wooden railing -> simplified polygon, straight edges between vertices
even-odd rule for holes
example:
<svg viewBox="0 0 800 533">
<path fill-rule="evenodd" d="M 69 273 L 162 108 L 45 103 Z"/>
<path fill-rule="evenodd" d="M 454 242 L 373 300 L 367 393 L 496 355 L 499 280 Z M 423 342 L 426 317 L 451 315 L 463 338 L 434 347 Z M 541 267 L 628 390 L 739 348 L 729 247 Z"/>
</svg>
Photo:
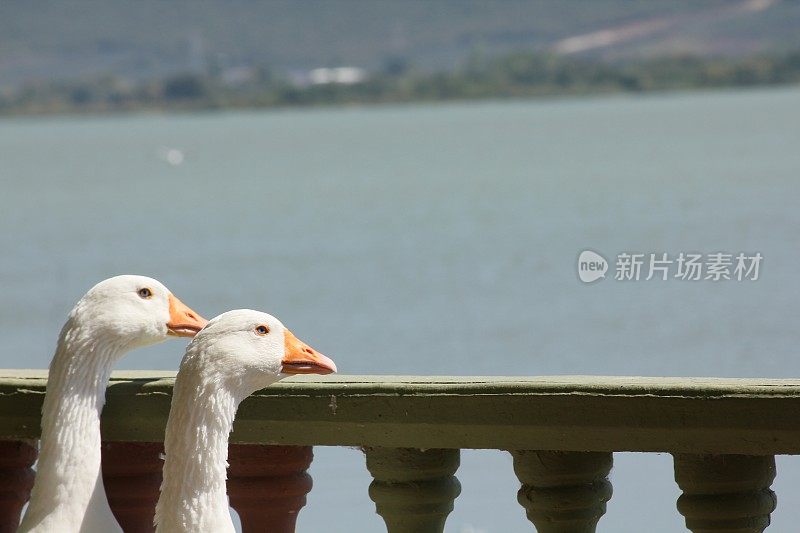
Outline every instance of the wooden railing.
<svg viewBox="0 0 800 533">
<path fill-rule="evenodd" d="M 456 477 L 461 447 L 509 450 L 521 485 L 517 498 L 540 533 L 593 532 L 613 492 L 608 476 L 615 451 L 666 452 L 674 455 L 675 479 L 683 493 L 676 504 L 692 532 L 760 532 L 766 528 L 777 501 L 770 487 L 775 475 L 774 454 L 800 454 L 800 381 L 670 378 L 586 377 L 486 378 L 334 376 L 309 379 L 293 378 L 256 393 L 241 404 L 232 438 L 228 487 L 231 503 L 241 517 L 244 531 L 291 531 L 312 483 L 305 471 L 311 463 L 313 445 L 360 446 L 365 450 L 367 468 L 374 479 L 368 491 L 390 532 L 440 532 L 461 488 Z M 103 417 L 105 482 L 110 502 L 126 531 L 148 531 L 160 477 L 160 454 L 174 377 L 152 372 L 114 374 Z M 13 531 L 30 487 L 46 373 L 33 371 L 0 371 L 0 477 L 2 481 L 0 530 Z"/>
</svg>

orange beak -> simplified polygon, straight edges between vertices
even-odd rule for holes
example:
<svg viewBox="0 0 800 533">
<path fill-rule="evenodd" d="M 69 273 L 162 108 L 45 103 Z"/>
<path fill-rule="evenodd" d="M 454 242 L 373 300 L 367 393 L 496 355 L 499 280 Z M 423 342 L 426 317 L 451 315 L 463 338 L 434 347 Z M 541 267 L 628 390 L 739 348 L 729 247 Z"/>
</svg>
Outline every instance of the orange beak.
<svg viewBox="0 0 800 533">
<path fill-rule="evenodd" d="M 294 336 L 291 331 L 285 329 L 284 333 L 285 353 L 282 362 L 282 373 L 289 374 L 329 374 L 337 371 L 335 363 L 329 358 L 315 350 Z"/>
<path fill-rule="evenodd" d="M 170 318 L 167 324 L 167 334 L 172 336 L 183 337 L 193 337 L 209 322 L 192 310 L 170 293 L 168 297 L 169 305 L 169 312 Z"/>
</svg>

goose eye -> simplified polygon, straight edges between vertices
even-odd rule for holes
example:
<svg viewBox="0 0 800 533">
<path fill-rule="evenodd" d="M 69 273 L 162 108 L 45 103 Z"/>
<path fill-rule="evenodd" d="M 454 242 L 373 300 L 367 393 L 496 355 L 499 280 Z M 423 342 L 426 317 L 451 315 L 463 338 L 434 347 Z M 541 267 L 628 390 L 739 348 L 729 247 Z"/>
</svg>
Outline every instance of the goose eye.
<svg viewBox="0 0 800 533">
<path fill-rule="evenodd" d="M 268 334 L 269 333 L 269 329 L 266 325 L 260 325 L 255 328 L 255 331 L 258 335 L 263 336 Z"/>
<path fill-rule="evenodd" d="M 138 294 L 141 298 L 146 299 L 147 299 L 151 298 L 153 294 L 150 288 L 143 288 L 138 290 Z"/>
</svg>

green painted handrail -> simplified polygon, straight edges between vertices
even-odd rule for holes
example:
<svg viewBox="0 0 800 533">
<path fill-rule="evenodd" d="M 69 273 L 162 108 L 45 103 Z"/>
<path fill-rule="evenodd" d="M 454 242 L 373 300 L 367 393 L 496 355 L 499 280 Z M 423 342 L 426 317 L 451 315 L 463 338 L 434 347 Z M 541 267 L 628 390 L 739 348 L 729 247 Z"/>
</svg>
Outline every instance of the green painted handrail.
<svg viewBox="0 0 800 533">
<path fill-rule="evenodd" d="M 764 455 L 800 453 L 800 380 L 567 376 L 527 378 L 511 377 L 400 377 L 336 375 L 324 377 L 292 378 L 256 393 L 241 404 L 231 441 L 243 443 L 439 448 L 472 448 L 581 451 L 632 451 Z M 149 371 L 114 373 L 103 416 L 104 439 L 114 441 L 161 441 L 168 413 L 174 373 Z M 0 370 L 0 439 L 28 439 L 38 437 L 40 410 L 46 384 L 45 371 Z"/>
</svg>

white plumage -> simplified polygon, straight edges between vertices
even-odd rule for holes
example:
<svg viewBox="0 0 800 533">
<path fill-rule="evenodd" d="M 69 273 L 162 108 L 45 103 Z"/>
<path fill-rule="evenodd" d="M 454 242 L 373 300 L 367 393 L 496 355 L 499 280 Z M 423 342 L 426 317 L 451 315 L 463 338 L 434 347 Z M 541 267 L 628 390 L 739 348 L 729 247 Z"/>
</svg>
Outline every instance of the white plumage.
<svg viewBox="0 0 800 533">
<path fill-rule="evenodd" d="M 230 515 L 226 490 L 226 477 L 228 442 L 237 408 L 244 398 L 290 374 L 326 374 L 337 371 L 334 362 L 302 343 L 275 318 L 268 314 L 250 310 L 234 310 L 216 317 L 189 343 L 175 383 L 165 439 L 165 459 L 161 492 L 156 511 L 157 532 L 233 532 L 234 528 Z"/>
<path fill-rule="evenodd" d="M 147 277 L 126 275 L 112 278 L 99 283 L 85 294 L 71 311 L 59 337 L 56 351 L 50 366 L 47 389 L 42 411 L 42 430 L 36 478 L 28 508 L 19 530 L 23 532 L 62 533 L 121 531 L 108 505 L 101 476 L 101 449 L 100 416 L 105 400 L 105 392 L 113 365 L 130 350 L 164 341 L 169 336 L 193 336 L 207 322 L 184 305 L 159 282 Z"/>
</svg>

